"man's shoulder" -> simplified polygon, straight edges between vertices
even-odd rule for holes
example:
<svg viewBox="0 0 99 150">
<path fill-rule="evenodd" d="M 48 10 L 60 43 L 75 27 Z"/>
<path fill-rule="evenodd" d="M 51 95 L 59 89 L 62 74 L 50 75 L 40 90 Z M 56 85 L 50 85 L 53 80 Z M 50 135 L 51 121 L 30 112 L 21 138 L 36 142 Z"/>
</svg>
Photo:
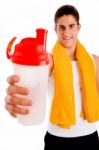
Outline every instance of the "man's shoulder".
<svg viewBox="0 0 99 150">
<path fill-rule="evenodd" d="M 99 70 L 99 56 L 95 54 L 92 54 L 93 59 L 95 63 L 97 69 Z"/>
<path fill-rule="evenodd" d="M 95 62 L 97 63 L 98 62 L 99 64 L 99 56 L 95 54 L 92 54 L 92 56 Z"/>
</svg>

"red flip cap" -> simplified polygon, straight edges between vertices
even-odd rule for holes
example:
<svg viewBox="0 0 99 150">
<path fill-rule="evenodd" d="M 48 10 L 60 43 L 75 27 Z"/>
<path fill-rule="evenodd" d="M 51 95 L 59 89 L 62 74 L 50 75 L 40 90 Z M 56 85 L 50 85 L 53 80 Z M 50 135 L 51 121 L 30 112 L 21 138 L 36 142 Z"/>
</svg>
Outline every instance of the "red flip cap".
<svg viewBox="0 0 99 150">
<path fill-rule="evenodd" d="M 20 41 L 20 43 L 16 44 L 14 48 L 14 52 L 11 56 L 10 52 L 11 54 L 11 49 L 13 44 L 17 37 L 14 37 L 9 43 L 7 47 L 7 56 L 9 60 L 10 58 L 12 62 L 17 64 L 26 65 L 34 66 L 35 64 L 35 66 L 40 65 L 45 65 L 49 63 L 48 54 L 48 52 L 46 50 L 46 46 L 47 32 L 49 32 L 45 29 L 39 28 L 40 29 L 36 29 L 36 38 L 28 37 L 25 38 Z"/>
</svg>

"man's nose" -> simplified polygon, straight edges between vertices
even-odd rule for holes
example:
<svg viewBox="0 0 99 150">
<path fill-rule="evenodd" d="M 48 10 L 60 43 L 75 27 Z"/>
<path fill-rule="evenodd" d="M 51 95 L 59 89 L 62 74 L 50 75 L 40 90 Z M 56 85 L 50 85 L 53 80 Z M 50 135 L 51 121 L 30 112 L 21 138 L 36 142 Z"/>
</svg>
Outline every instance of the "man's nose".
<svg viewBox="0 0 99 150">
<path fill-rule="evenodd" d="M 70 34 L 70 30 L 68 28 L 64 30 L 64 34 L 65 36 L 69 36 Z"/>
</svg>

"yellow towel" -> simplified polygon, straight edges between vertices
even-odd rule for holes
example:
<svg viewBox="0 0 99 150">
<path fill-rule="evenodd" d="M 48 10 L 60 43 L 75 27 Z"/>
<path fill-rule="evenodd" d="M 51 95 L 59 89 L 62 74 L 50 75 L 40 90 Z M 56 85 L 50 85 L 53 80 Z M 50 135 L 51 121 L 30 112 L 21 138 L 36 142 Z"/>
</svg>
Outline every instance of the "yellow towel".
<svg viewBox="0 0 99 150">
<path fill-rule="evenodd" d="M 73 80 L 73 76 L 71 60 L 70 59 L 66 53 L 66 49 L 61 45 L 59 41 L 57 41 L 52 51 L 54 64 L 54 71 L 55 85 L 54 94 L 53 98 L 51 111 L 50 116 L 50 120 L 52 124 L 56 124 L 63 128 L 70 128 L 70 126 L 76 124 L 75 111 L 74 93 Z M 99 97 L 96 85 L 96 79 L 95 66 L 93 61 L 91 57 L 86 50 L 82 44 L 78 41 L 77 40 L 76 51 L 76 56 L 78 63 L 81 81 L 82 91 L 82 107 L 81 116 L 89 122 L 94 122 L 98 120 L 99 120 Z"/>
</svg>

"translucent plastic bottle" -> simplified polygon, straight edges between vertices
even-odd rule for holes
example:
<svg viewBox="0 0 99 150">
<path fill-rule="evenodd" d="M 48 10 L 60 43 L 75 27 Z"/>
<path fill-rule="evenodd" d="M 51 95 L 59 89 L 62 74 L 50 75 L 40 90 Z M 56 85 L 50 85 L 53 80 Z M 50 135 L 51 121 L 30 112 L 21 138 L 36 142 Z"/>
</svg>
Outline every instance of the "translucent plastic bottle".
<svg viewBox="0 0 99 150">
<path fill-rule="evenodd" d="M 36 38 L 30 37 L 26 37 L 22 39 L 21 40 L 20 42 L 15 45 L 13 54 L 11 56 L 11 49 L 13 44 L 16 39 L 16 37 L 13 38 L 9 43 L 7 49 L 7 57 L 12 61 L 14 69 L 14 74 L 16 74 L 20 76 L 20 81 L 16 84 L 23 87 L 27 87 L 29 91 L 29 94 L 26 96 L 20 95 L 16 95 L 18 96 L 27 98 L 32 100 L 33 101 L 33 105 L 31 106 L 23 106 L 25 107 L 29 107 L 30 111 L 31 112 L 27 115 L 22 115 L 18 114 L 17 118 L 20 123 L 24 125 L 34 125 L 39 124 L 43 122 L 45 118 L 46 106 L 47 95 L 48 77 L 48 64 L 49 66 L 48 54 L 46 50 L 46 46 L 47 30 L 45 29 L 40 28 L 36 30 Z"/>
</svg>

